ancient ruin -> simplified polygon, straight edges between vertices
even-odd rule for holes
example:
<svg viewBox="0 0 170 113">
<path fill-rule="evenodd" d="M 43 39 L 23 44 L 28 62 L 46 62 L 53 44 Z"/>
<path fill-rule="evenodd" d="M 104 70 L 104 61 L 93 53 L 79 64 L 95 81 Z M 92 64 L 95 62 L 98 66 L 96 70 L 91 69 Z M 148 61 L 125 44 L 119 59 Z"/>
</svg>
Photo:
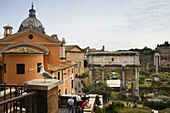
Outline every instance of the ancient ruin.
<svg viewBox="0 0 170 113">
<path fill-rule="evenodd" d="M 88 58 L 89 76 L 89 82 L 91 83 L 95 83 L 95 82 L 100 80 L 104 82 L 109 78 L 107 78 L 107 74 L 111 72 L 115 72 L 119 74 L 121 83 L 120 84 L 120 93 L 122 98 L 126 98 L 128 93 L 130 93 L 129 97 L 135 98 L 138 99 L 139 93 L 139 68 L 140 64 L 139 59 L 139 53 L 137 52 L 125 51 L 120 51 L 116 52 L 95 52 L 89 53 Z M 128 91 L 128 85 L 129 81 L 131 83 L 131 87 Z"/>
</svg>

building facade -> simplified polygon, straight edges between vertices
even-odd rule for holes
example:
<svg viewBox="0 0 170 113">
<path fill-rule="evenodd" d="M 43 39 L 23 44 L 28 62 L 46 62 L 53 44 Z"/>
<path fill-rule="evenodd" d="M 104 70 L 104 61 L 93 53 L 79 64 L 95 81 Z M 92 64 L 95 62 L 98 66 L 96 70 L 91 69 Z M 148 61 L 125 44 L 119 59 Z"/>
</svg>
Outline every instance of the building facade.
<svg viewBox="0 0 170 113">
<path fill-rule="evenodd" d="M 84 71 L 84 52 L 83 51 L 79 46 L 75 45 L 65 45 L 66 59 L 75 63 L 76 64 L 75 67 L 75 75 L 78 76 L 82 75 L 82 74 Z"/>
<path fill-rule="evenodd" d="M 29 11 L 29 17 L 24 20 L 21 24 L 17 33 L 12 34 L 12 27 L 8 26 L 4 26 L 4 36 L 0 41 L 0 52 L 2 56 L 2 73 L 1 77 L 2 83 L 13 84 L 24 84 L 24 82 L 34 79 L 42 79 L 44 78 L 40 76 L 40 70 L 39 66 L 44 65 L 45 70 L 50 73 L 58 79 L 62 81 L 62 84 L 58 86 L 61 90 L 63 94 L 69 94 L 74 93 L 74 83 L 75 85 L 74 77 L 74 73 L 75 71 L 74 66 L 75 64 L 65 60 L 66 61 L 61 61 L 60 58 L 60 50 L 61 52 L 60 47 L 66 42 L 63 40 L 61 41 L 53 35 L 51 36 L 46 35 L 42 23 L 36 18 L 35 11 L 32 4 L 32 8 Z"/>
</svg>

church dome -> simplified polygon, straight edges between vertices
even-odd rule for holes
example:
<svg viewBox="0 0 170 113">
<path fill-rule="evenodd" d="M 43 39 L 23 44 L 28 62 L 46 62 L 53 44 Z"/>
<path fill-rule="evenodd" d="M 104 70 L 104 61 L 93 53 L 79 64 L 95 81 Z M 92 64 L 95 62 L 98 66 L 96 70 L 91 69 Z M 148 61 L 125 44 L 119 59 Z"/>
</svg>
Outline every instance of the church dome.
<svg viewBox="0 0 170 113">
<path fill-rule="evenodd" d="M 31 28 L 36 29 L 43 33 L 45 33 L 44 30 L 44 28 L 42 24 L 36 17 L 35 12 L 37 12 L 33 9 L 33 5 L 32 4 L 32 9 L 29 10 L 30 14 L 29 12 L 29 17 L 24 20 L 21 24 L 19 28 L 19 31 L 18 32 L 22 31 L 28 28 Z"/>
</svg>

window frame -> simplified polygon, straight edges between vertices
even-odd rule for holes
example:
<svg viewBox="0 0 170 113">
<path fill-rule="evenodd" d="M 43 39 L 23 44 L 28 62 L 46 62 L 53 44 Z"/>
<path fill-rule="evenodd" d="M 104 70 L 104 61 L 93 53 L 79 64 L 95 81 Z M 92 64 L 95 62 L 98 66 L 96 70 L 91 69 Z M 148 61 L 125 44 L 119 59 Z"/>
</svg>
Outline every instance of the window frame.
<svg viewBox="0 0 170 113">
<path fill-rule="evenodd" d="M 25 74 L 25 64 L 16 64 L 16 71 L 17 75 Z M 22 70 L 17 70 L 22 67 L 18 67 L 20 66 L 18 65 L 23 66 L 23 70 L 22 71 L 24 72 L 18 72 Z"/>
<path fill-rule="evenodd" d="M 43 64 L 41 63 L 37 63 L 37 73 L 40 73 L 40 69 L 42 68 L 38 67 Z M 39 64 L 40 64 L 40 65 L 39 66 Z"/>
<path fill-rule="evenodd" d="M 57 79 L 60 80 L 61 79 L 60 76 L 60 72 L 58 72 L 57 75 Z"/>
</svg>

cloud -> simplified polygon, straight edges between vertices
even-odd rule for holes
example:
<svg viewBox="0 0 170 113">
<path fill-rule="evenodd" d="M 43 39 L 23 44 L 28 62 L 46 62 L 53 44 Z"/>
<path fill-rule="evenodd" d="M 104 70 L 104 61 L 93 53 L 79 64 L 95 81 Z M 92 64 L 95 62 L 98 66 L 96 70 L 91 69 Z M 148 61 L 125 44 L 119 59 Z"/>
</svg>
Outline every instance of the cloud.
<svg viewBox="0 0 170 113">
<path fill-rule="evenodd" d="M 88 0 L 84 1 L 76 0 L 71 1 L 67 0 L 60 1 L 52 0 L 47 1 L 43 0 L 41 2 L 35 1 L 35 6 L 37 17 L 43 24 L 47 35 L 58 34 L 60 40 L 62 37 L 66 38 L 67 44 L 76 44 L 82 47 L 92 46 L 100 49 L 104 44 L 110 50 L 114 50 L 121 49 L 143 47 L 146 45 L 153 47 L 158 43 L 163 42 L 160 40 L 168 40 L 169 35 L 168 31 L 170 28 L 170 0 L 104 0 Z M 11 13 L 6 10 L 0 10 L 2 16 L 0 24 L 4 25 L 8 23 L 14 26 L 14 31 L 17 31 L 20 24 L 27 17 L 30 6 L 28 6 L 28 1 L 26 4 L 21 0 L 19 0 L 12 3 L 8 3 L 11 7 L 15 9 Z M 12 4 L 15 2 L 16 6 Z"/>
</svg>

